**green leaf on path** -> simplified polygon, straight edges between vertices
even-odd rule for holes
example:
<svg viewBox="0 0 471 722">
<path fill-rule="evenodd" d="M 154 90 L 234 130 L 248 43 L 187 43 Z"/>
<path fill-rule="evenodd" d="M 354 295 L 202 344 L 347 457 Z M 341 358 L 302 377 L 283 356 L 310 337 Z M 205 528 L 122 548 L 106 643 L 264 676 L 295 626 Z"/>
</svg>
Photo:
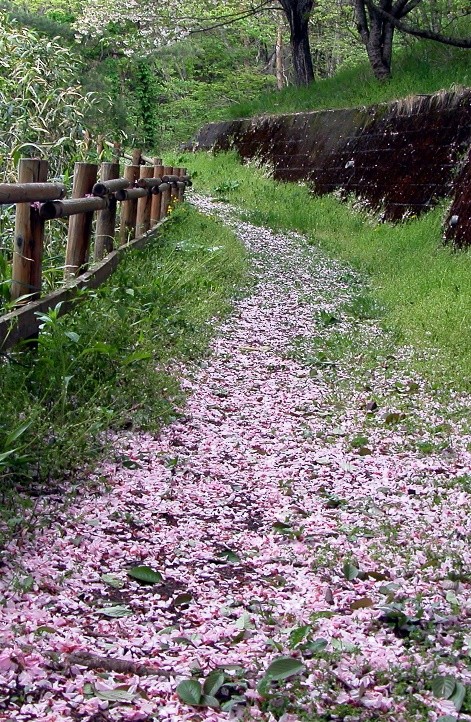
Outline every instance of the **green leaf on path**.
<svg viewBox="0 0 471 722">
<path fill-rule="evenodd" d="M 122 457 L 120 460 L 121 464 L 123 467 L 131 470 L 140 469 L 142 468 L 142 465 L 141 465 L 136 461 L 127 457 Z"/>
<path fill-rule="evenodd" d="M 34 633 L 38 635 L 49 634 L 55 633 L 57 630 L 54 628 L 47 625 L 42 625 L 38 627 L 37 627 Z"/>
<path fill-rule="evenodd" d="M 158 635 L 165 635 L 169 634 L 179 628 L 175 627 L 177 626 L 170 625 L 172 626 L 168 626 L 162 629 L 157 632 Z"/>
<path fill-rule="evenodd" d="M 316 653 L 323 651 L 328 646 L 328 642 L 327 640 L 322 638 L 319 638 L 314 640 L 307 645 L 307 647 L 311 652 Z"/>
<path fill-rule="evenodd" d="M 292 530 L 291 529 L 291 524 L 286 522 L 276 521 L 278 522 L 273 523 L 272 528 L 281 533 Z"/>
<path fill-rule="evenodd" d="M 396 592 L 400 589 L 400 585 L 394 582 L 388 583 L 390 584 L 380 586 L 378 591 L 382 594 L 389 596 L 394 596 Z"/>
<path fill-rule="evenodd" d="M 148 566 L 137 566 L 132 568 L 127 571 L 127 575 L 132 578 L 142 583 L 149 584 L 155 584 L 161 582 L 163 579 L 162 575 Z"/>
<path fill-rule="evenodd" d="M 213 708 L 219 708 L 220 705 L 218 700 L 213 696 L 209 695 L 202 695 L 200 702 L 198 706 L 205 706 Z"/>
<path fill-rule="evenodd" d="M 225 712 L 231 712 L 237 705 L 245 703 L 246 701 L 245 697 L 241 696 L 234 696 L 229 700 L 221 705 L 221 710 Z"/>
<path fill-rule="evenodd" d="M 372 599 L 368 597 L 363 597 L 353 602 L 350 606 L 351 611 L 362 609 L 374 606 L 374 603 Z"/>
<path fill-rule="evenodd" d="M 187 646 L 191 645 L 195 646 L 193 642 L 190 638 L 182 636 L 180 637 L 174 637 L 172 641 L 177 644 L 182 644 Z"/>
<path fill-rule="evenodd" d="M 456 682 L 455 690 L 449 699 L 454 705 L 458 713 L 463 705 L 464 700 L 466 696 L 466 687 L 461 682 L 457 681 Z"/>
<path fill-rule="evenodd" d="M 219 552 L 218 553 L 218 557 L 232 563 L 240 563 L 241 559 L 240 557 L 237 553 L 230 549 L 224 549 Z"/>
<path fill-rule="evenodd" d="M 390 578 L 387 574 L 380 572 L 373 571 L 369 571 L 368 573 L 368 577 L 373 579 L 377 581 L 384 581 Z"/>
<path fill-rule="evenodd" d="M 272 681 L 279 681 L 290 677 L 300 673 L 305 669 L 304 665 L 300 660 L 290 657 L 283 656 L 276 659 L 270 664 L 265 673 L 264 677 Z"/>
<path fill-rule="evenodd" d="M 231 645 L 233 645 L 237 644 L 245 639 L 247 639 L 251 637 L 251 633 L 247 630 L 241 630 L 240 632 L 231 639 Z"/>
<path fill-rule="evenodd" d="M 385 419 L 385 423 L 389 425 L 396 424 L 405 419 L 405 415 L 404 413 L 396 412 L 391 412 L 386 415 Z"/>
<path fill-rule="evenodd" d="M 221 671 L 216 669 L 209 673 L 204 682 L 203 687 L 203 694 L 209 696 L 214 697 L 217 693 L 224 683 L 225 679 L 225 674 Z"/>
<path fill-rule="evenodd" d="M 112 702 L 132 702 L 135 696 L 135 693 L 122 689 L 117 689 L 113 690 L 95 690 L 95 696 L 103 700 L 106 700 Z"/>
<path fill-rule="evenodd" d="M 290 645 L 291 647 L 295 647 L 301 643 L 308 635 L 312 629 L 311 625 L 304 625 L 296 628 L 291 631 L 289 639 Z"/>
<path fill-rule="evenodd" d="M 183 607 L 187 607 L 192 600 L 193 600 L 193 596 L 191 593 L 187 592 L 188 593 L 181 593 L 176 596 L 173 601 L 174 606 Z"/>
<path fill-rule="evenodd" d="M 342 569 L 345 578 L 349 581 L 356 579 L 358 576 L 360 571 L 357 566 L 348 560 L 344 562 Z"/>
<path fill-rule="evenodd" d="M 124 581 L 118 577 L 112 574 L 102 574 L 101 577 L 101 581 L 110 586 L 116 589 L 121 589 L 124 585 Z"/>
<path fill-rule="evenodd" d="M 455 690 L 456 686 L 456 681 L 453 677 L 449 676 L 438 676 L 433 679 L 431 685 L 434 696 L 439 698 L 448 699 L 452 696 Z"/>
<path fill-rule="evenodd" d="M 199 705 L 203 693 L 201 685 L 197 680 L 188 679 L 190 680 L 184 680 L 177 685 L 176 691 L 178 696 L 181 701 L 189 705 Z"/>
<path fill-rule="evenodd" d="M 246 612 L 245 612 L 235 621 L 235 625 L 237 629 L 241 630 L 245 630 L 253 628 L 253 623 L 252 625 L 250 614 Z"/>
<path fill-rule="evenodd" d="M 190 679 L 188 680 L 184 680 L 178 684 L 176 691 L 179 698 L 182 702 L 191 706 L 205 706 L 215 708 L 219 708 L 219 702 L 213 695 L 204 694 L 201 685 L 197 680 Z"/>
<path fill-rule="evenodd" d="M 99 614 L 112 618 L 119 618 L 127 616 L 132 615 L 132 610 L 128 606 L 124 605 L 117 605 L 113 606 L 105 607 L 97 610 Z"/>
</svg>

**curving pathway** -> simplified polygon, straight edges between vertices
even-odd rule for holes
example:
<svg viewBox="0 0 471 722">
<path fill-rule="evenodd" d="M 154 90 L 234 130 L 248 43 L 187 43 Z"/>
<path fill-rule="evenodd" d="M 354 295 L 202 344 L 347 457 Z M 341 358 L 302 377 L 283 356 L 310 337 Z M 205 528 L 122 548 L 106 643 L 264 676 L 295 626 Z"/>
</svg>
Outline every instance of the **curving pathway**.
<svg viewBox="0 0 471 722">
<path fill-rule="evenodd" d="M 241 220 L 226 206 L 195 196 L 194 201 L 203 212 L 221 214 L 250 249 L 254 283 L 248 296 L 236 302 L 232 317 L 220 328 L 209 355 L 196 374 L 185 373 L 189 399 L 181 417 L 156 438 L 132 433 L 119 440 L 121 463 L 105 463 L 96 473 L 96 485 L 64 511 L 57 499 L 43 502 L 52 524 L 10 544 L 1 557 L 0 658 L 0 719 L 14 721 L 224 720 L 390 720 L 394 722 L 446 719 L 471 719 L 471 703 L 465 685 L 471 683 L 471 552 L 471 459 L 463 398 L 456 397 L 444 412 L 438 399 L 407 368 L 411 353 L 404 349 L 391 354 L 391 340 L 357 309 L 365 304 L 365 291 L 355 274 L 294 234 L 279 235 Z M 182 679 L 201 680 L 214 668 L 224 669 L 224 684 L 214 694 L 233 711 L 184 704 L 174 691 Z M 256 690 L 270 662 L 284 656 L 302 662 L 297 674 Z M 128 569 L 144 565 L 162 574 L 145 586 L 127 575 Z M 438 696 L 438 677 L 450 679 Z"/>
</svg>

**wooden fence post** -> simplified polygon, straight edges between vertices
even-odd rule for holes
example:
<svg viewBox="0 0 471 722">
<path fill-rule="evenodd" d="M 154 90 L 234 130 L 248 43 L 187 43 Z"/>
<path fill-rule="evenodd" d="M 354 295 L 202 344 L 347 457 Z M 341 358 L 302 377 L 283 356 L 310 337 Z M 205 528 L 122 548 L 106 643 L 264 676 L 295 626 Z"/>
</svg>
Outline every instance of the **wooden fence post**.
<svg viewBox="0 0 471 722">
<path fill-rule="evenodd" d="M 109 204 L 107 208 L 97 213 L 96 237 L 95 236 L 94 261 L 101 261 L 105 254 L 112 251 L 116 229 L 116 209 L 117 205 L 115 197 L 109 197 Z M 106 181 L 119 178 L 119 163 L 102 162 L 100 176 L 101 181 Z"/>
<path fill-rule="evenodd" d="M 121 205 L 120 241 L 121 246 L 126 243 L 135 236 L 137 209 L 137 199 L 124 201 Z M 140 175 L 140 165 L 125 165 L 124 174 L 124 178 L 129 181 L 132 187 Z"/>
<path fill-rule="evenodd" d="M 31 294 L 27 300 L 38 297 L 41 289 L 41 271 L 44 229 L 44 222 L 39 216 L 39 208 L 29 203 L 17 203 L 16 210 L 12 273 L 11 299 L 15 300 L 24 295 Z M 37 159 L 20 159 L 18 183 L 46 182 L 47 177 L 48 162 Z"/>
<path fill-rule="evenodd" d="M 178 200 L 183 203 L 185 191 L 186 186 L 185 185 L 178 187 Z M 180 166 L 179 171 L 179 176 L 182 177 L 186 175 L 187 173 L 187 169 Z"/>
<path fill-rule="evenodd" d="M 134 165 L 140 165 L 141 163 L 142 155 L 142 151 L 139 149 L 134 149 L 131 154 L 131 164 Z"/>
<path fill-rule="evenodd" d="M 162 192 L 161 197 L 161 212 L 160 216 L 163 220 L 167 215 L 170 202 L 171 194 L 171 188 Z M 163 169 L 163 175 L 172 175 L 172 167 L 166 166 Z"/>
<path fill-rule="evenodd" d="M 42 264 L 44 245 L 44 227 L 45 223 L 39 214 L 39 210 L 35 206 L 34 211 L 34 221 L 32 221 L 33 242 L 33 246 L 31 250 L 31 256 L 32 260 L 31 269 L 30 284 L 33 292 L 32 299 L 36 299 L 41 295 L 42 277 Z M 48 173 L 48 160 L 39 160 L 38 182 L 46 182 Z"/>
<path fill-rule="evenodd" d="M 174 185 L 172 182 L 171 193 L 171 199 L 173 200 L 178 197 L 178 188 L 175 183 Z M 180 168 L 178 167 L 172 167 L 171 171 L 171 175 L 178 176 L 180 175 Z"/>
<path fill-rule="evenodd" d="M 151 227 L 154 227 L 159 221 L 161 217 L 161 197 L 160 193 L 152 194 L 151 201 L 151 220 L 150 218 Z M 159 158 L 154 158 L 153 177 L 157 178 L 161 178 L 164 173 L 163 172 L 162 160 Z"/>
<path fill-rule="evenodd" d="M 68 236 L 66 252 L 66 262 L 64 274 L 66 279 L 79 275 L 85 271 L 88 259 L 93 217 L 93 212 L 89 212 L 72 216 L 69 221 Z M 80 162 L 75 164 L 72 194 L 73 199 L 83 198 L 90 194 L 97 179 L 98 165 Z"/>
<path fill-rule="evenodd" d="M 120 143 L 116 142 L 114 142 L 112 148 L 112 158 L 114 163 L 118 163 L 119 164 L 121 153 L 121 147 Z"/>
<path fill-rule="evenodd" d="M 149 230 L 150 226 L 151 207 L 152 197 L 149 190 L 148 195 L 138 199 L 137 205 L 136 228 L 136 237 L 139 237 Z M 140 178 L 153 178 L 154 169 L 153 166 L 142 166 L 140 170 Z"/>
</svg>

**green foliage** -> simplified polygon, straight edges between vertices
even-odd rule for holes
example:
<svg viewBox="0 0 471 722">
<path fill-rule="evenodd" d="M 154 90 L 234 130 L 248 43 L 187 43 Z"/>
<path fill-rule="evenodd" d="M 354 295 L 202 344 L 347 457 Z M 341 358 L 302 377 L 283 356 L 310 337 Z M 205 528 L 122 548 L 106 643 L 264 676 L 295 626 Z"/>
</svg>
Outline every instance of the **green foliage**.
<svg viewBox="0 0 471 722">
<path fill-rule="evenodd" d="M 163 578 L 161 574 L 150 567 L 146 566 L 137 566 L 128 570 L 127 575 L 132 578 L 144 584 L 148 584 L 152 585 L 161 582 Z"/>
<path fill-rule="evenodd" d="M 119 61 L 121 85 L 114 84 L 113 95 L 116 104 L 120 105 L 123 94 L 127 97 L 127 109 L 123 127 L 131 143 L 160 149 L 175 146 L 190 139 L 203 124 L 223 115 L 228 106 L 245 98 L 254 98 L 261 92 L 273 87 L 273 77 L 260 73 L 255 58 L 256 44 L 244 46 L 240 37 L 231 32 L 215 31 L 161 50 L 153 56 L 140 60 L 126 58 Z M 109 69 L 118 62 L 108 62 Z"/>
<path fill-rule="evenodd" d="M 46 39 L 34 31 L 23 28 L 8 19 L 7 15 L 0 13 L 0 174 L 8 178 L 12 177 L 13 165 L 21 156 L 39 155 L 52 161 L 53 174 L 77 152 L 76 142 L 81 139 L 85 117 L 95 102 L 94 94 L 83 92 L 78 79 L 82 70 L 80 59 L 70 50 L 61 46 L 58 42 Z"/>
<path fill-rule="evenodd" d="M 182 207 L 176 211 L 157 239 L 144 250 L 132 252 L 108 281 L 96 291 L 87 293 L 71 315 L 60 316 L 57 308 L 40 317 L 42 327 L 35 352 L 17 351 L 3 357 L 0 379 L 0 451 L 2 458 L 0 493 L 6 503 L 10 489 L 29 485 L 34 477 L 37 481 L 71 474 L 73 468 L 82 467 L 105 447 L 107 429 L 136 428 L 155 430 L 175 415 L 175 405 L 182 397 L 178 380 L 167 367 L 177 360 L 196 361 L 204 351 L 214 325 L 207 322 L 228 310 L 228 300 L 244 271 L 244 252 L 232 233 L 214 221 L 201 216 L 190 208 Z"/>
<path fill-rule="evenodd" d="M 282 656 L 277 658 L 271 662 L 257 686 L 258 692 L 263 696 L 268 696 L 270 691 L 270 687 L 273 682 L 279 682 L 290 678 L 299 674 L 305 670 L 305 666 L 301 660 L 293 657 Z"/>
</svg>

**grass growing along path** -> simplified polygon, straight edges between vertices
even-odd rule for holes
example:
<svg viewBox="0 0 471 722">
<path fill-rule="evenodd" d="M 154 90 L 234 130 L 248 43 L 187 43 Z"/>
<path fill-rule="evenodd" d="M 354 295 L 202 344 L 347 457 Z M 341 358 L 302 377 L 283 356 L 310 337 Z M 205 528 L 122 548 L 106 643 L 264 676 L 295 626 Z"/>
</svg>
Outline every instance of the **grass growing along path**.
<svg viewBox="0 0 471 722">
<path fill-rule="evenodd" d="M 334 257 L 340 258 L 366 274 L 377 306 L 382 306 L 382 323 L 394 331 L 398 341 L 415 347 L 418 353 L 417 365 L 437 388 L 471 391 L 471 252 L 456 252 L 442 244 L 441 225 L 444 210 L 442 206 L 421 217 L 400 224 L 380 223 L 374 217 L 350 207 L 331 196 L 313 197 L 306 185 L 274 182 L 265 170 L 251 164 L 242 166 L 235 154 L 195 153 L 180 158 L 195 177 L 195 186 L 219 199 L 225 199 L 240 207 L 248 221 L 278 230 L 296 230 L 306 235 L 313 244 L 318 244 Z"/>
</svg>

